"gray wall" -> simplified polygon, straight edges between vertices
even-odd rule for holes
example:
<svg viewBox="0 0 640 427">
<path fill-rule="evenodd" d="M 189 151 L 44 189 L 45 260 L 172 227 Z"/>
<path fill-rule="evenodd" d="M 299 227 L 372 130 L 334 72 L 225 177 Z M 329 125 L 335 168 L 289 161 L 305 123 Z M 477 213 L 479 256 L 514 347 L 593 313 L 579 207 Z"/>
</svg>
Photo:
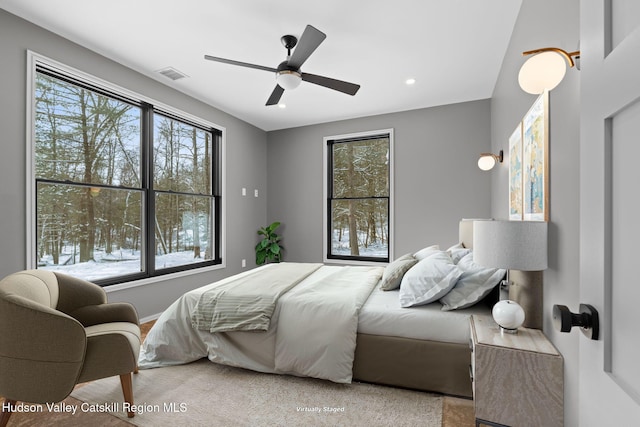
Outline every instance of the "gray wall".
<svg viewBox="0 0 640 427">
<path fill-rule="evenodd" d="M 572 426 L 578 424 L 578 345 L 579 333 L 561 334 L 552 327 L 552 305 L 564 304 L 576 311 L 579 303 L 579 129 L 579 80 L 580 72 L 574 68 L 567 70 L 567 74 L 559 86 L 550 92 L 550 186 L 549 267 L 544 273 L 544 332 L 564 356 L 565 364 L 565 425 Z M 524 0 L 492 99 L 491 120 L 492 145 L 495 152 L 500 149 L 508 150 L 508 139 L 518 122 L 531 106 L 537 96 L 524 93 L 518 86 L 517 77 L 519 69 L 524 60 L 521 53 L 527 50 L 550 46 L 559 47 L 569 51 L 577 50 L 579 38 L 579 0 Z M 492 215 L 499 218 L 506 218 L 508 211 L 508 168 L 506 165 L 492 173 Z"/>
<path fill-rule="evenodd" d="M 477 166 L 478 154 L 490 149 L 490 100 L 480 100 L 471 102 L 335 122 L 271 132 L 268 133 L 268 194 L 267 215 L 268 221 L 282 221 L 283 244 L 286 250 L 284 259 L 288 261 L 321 262 L 323 257 L 323 137 L 390 128 L 394 128 L 395 185 L 395 255 L 399 256 L 431 244 L 439 244 L 446 247 L 457 242 L 458 222 L 463 217 L 487 217 L 490 213 L 490 174 L 479 170 Z"/>
<path fill-rule="evenodd" d="M 226 180 L 227 228 L 226 269 L 200 274 L 189 275 L 179 279 L 158 281 L 152 284 L 109 293 L 110 301 L 132 301 L 142 318 L 159 313 L 184 292 L 241 270 L 241 259 L 247 259 L 247 269 L 255 265 L 253 248 L 256 242 L 255 230 L 266 221 L 266 133 L 259 129 L 176 91 L 158 82 L 8 13 L 0 9 L 0 55 L 2 67 L 2 77 L 0 81 L 0 144 L 2 151 L 0 162 L 0 277 L 26 267 L 26 212 L 25 208 L 26 174 L 26 50 L 31 50 L 68 65 L 226 128 L 226 147 L 227 169 Z M 261 190 L 259 198 L 241 196 L 241 187 Z"/>
</svg>

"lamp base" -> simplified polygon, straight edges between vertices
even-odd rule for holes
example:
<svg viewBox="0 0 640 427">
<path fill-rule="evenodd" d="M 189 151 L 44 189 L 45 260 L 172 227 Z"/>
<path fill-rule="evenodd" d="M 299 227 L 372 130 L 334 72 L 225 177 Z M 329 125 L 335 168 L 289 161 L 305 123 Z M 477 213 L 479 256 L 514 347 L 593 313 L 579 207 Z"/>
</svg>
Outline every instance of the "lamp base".
<svg viewBox="0 0 640 427">
<path fill-rule="evenodd" d="M 518 333 L 518 329 L 516 327 L 515 329 L 511 328 L 507 328 L 500 326 L 499 326 L 501 333 L 512 334 L 516 334 Z"/>
<path fill-rule="evenodd" d="M 525 310 L 525 320 L 522 326 L 528 328 L 543 329 L 543 271 L 529 271 L 509 270 L 509 277 L 511 284 L 509 291 L 509 299 L 517 302 Z"/>
<path fill-rule="evenodd" d="M 522 325 L 525 319 L 525 314 L 523 308 L 517 303 L 511 300 L 502 300 L 495 304 L 492 309 L 492 316 L 496 324 L 500 326 L 502 332 L 511 333 L 517 333 L 517 329 Z"/>
</svg>

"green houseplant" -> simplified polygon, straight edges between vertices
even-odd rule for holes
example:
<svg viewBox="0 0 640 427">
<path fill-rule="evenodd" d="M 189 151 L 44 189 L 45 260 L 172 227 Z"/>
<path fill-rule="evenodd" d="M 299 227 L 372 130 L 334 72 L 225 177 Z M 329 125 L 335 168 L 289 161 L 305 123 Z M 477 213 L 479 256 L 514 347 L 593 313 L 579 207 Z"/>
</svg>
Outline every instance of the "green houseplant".
<svg viewBox="0 0 640 427">
<path fill-rule="evenodd" d="M 267 261 L 272 262 L 280 262 L 281 260 L 283 247 L 278 243 L 282 237 L 275 233 L 275 230 L 279 227 L 281 223 L 277 221 L 265 227 L 261 227 L 257 232 L 257 234 L 263 236 L 262 240 L 255 246 L 256 256 L 256 264 L 259 265 L 265 264 Z"/>
</svg>

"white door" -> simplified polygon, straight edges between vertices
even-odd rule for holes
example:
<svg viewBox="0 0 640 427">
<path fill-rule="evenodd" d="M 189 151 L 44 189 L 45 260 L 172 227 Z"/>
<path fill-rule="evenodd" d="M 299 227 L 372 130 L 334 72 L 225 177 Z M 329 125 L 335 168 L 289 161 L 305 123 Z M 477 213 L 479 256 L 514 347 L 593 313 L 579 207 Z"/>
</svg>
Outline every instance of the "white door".
<svg viewBox="0 0 640 427">
<path fill-rule="evenodd" d="M 640 426 L 640 257 L 640 121 L 640 0 L 581 0 L 581 53 L 580 206 L 580 301 L 592 305 L 599 311 L 601 332 L 599 341 L 580 338 L 579 401 L 579 426 Z"/>
</svg>

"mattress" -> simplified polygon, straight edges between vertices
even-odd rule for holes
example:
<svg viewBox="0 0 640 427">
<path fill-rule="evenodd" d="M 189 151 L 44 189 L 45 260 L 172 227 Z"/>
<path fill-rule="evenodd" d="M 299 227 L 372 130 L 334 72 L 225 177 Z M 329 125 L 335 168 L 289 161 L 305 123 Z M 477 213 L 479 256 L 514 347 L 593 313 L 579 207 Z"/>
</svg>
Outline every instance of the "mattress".
<svg viewBox="0 0 640 427">
<path fill-rule="evenodd" d="M 377 286 L 372 292 L 365 304 L 361 309 L 358 322 L 358 333 L 451 343 L 458 344 L 468 344 L 470 338 L 469 317 L 473 314 L 490 314 L 490 309 L 482 302 L 466 309 L 450 311 L 441 311 L 442 304 L 435 302 L 426 305 L 408 308 L 400 307 L 398 290 L 392 291 L 383 291 Z"/>
</svg>

